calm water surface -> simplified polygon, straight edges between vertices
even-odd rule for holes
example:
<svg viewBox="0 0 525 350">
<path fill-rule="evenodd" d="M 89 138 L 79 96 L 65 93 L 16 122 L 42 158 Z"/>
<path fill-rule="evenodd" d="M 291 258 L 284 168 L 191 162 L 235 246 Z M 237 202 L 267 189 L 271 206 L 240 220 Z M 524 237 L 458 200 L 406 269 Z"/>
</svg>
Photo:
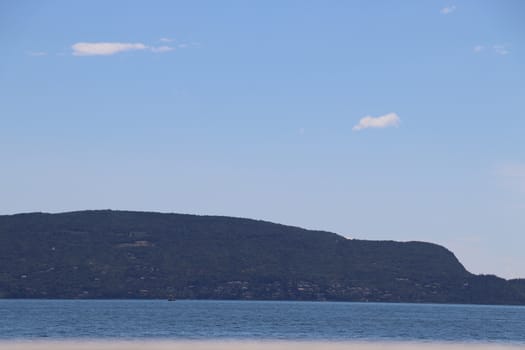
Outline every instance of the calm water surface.
<svg viewBox="0 0 525 350">
<path fill-rule="evenodd" d="M 0 300 L 0 339 L 75 338 L 122 339 L 242 339 L 309 340 L 388 340 L 516 343 L 525 344 L 525 307 L 456 305 L 309 302 L 237 301 L 187 301 L 99 300 L 95 301 L 67 300 Z"/>
</svg>

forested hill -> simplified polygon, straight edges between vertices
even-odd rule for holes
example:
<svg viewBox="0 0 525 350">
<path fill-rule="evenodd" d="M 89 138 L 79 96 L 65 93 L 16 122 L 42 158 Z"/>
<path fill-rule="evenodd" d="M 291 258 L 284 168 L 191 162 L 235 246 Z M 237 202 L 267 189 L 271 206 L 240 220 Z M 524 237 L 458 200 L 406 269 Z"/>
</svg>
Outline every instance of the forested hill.
<svg viewBox="0 0 525 350">
<path fill-rule="evenodd" d="M 467 271 L 450 251 L 436 244 L 417 242 L 372 241 L 348 239 L 333 233 L 309 230 L 260 221 L 227 217 L 101 210 L 52 214 L 36 213 L 0 216 L 0 298 L 158 298 L 316 300 L 512 304 L 525 304 L 525 280 L 508 281 L 494 276 L 473 275 Z"/>
</svg>

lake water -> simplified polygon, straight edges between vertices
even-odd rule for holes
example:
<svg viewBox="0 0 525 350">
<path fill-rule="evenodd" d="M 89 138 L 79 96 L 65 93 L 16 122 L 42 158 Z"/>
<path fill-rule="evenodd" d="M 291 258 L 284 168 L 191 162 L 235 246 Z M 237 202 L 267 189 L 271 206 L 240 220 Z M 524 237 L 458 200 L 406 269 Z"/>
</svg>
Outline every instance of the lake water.
<svg viewBox="0 0 525 350">
<path fill-rule="evenodd" d="M 175 302 L 135 300 L 0 300 L 0 340 L 31 339 L 72 339 L 77 338 L 100 339 L 121 339 L 216 340 L 256 340 L 377 341 L 469 342 L 525 344 L 525 307 L 499 306 L 410 304 L 323 302 L 226 301 L 194 301 L 180 300 Z"/>
</svg>

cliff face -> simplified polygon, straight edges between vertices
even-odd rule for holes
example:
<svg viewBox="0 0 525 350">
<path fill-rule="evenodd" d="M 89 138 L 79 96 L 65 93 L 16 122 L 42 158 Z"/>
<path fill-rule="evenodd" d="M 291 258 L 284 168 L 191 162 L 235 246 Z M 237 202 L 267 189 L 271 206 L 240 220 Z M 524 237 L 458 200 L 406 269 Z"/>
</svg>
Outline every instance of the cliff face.
<svg viewBox="0 0 525 350">
<path fill-rule="evenodd" d="M 166 298 L 173 296 L 180 298 L 325 300 L 525 304 L 525 286 L 521 280 L 508 281 L 492 276 L 478 276 L 469 274 L 450 251 L 438 245 L 421 242 L 407 242 L 350 240 L 333 233 L 307 230 L 265 222 L 238 218 L 115 211 L 85 211 L 59 214 L 23 214 L 0 217 L 0 296 L 15 298 Z"/>
</svg>

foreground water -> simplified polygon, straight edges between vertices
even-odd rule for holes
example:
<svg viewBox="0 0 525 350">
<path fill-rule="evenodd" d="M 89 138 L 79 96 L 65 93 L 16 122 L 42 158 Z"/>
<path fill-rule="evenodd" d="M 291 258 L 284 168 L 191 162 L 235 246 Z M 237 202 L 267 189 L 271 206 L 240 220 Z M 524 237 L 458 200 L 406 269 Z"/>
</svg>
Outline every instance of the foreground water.
<svg viewBox="0 0 525 350">
<path fill-rule="evenodd" d="M 0 300 L 0 337 L 3 341 L 20 339 L 33 340 L 45 339 L 58 340 L 76 339 L 119 340 L 123 339 L 146 340 L 249 340 L 364 341 L 468 342 L 502 344 L 525 344 L 525 307 L 501 306 L 405 304 L 306 302 L 211 301 L 189 301 L 97 300 Z"/>
</svg>

